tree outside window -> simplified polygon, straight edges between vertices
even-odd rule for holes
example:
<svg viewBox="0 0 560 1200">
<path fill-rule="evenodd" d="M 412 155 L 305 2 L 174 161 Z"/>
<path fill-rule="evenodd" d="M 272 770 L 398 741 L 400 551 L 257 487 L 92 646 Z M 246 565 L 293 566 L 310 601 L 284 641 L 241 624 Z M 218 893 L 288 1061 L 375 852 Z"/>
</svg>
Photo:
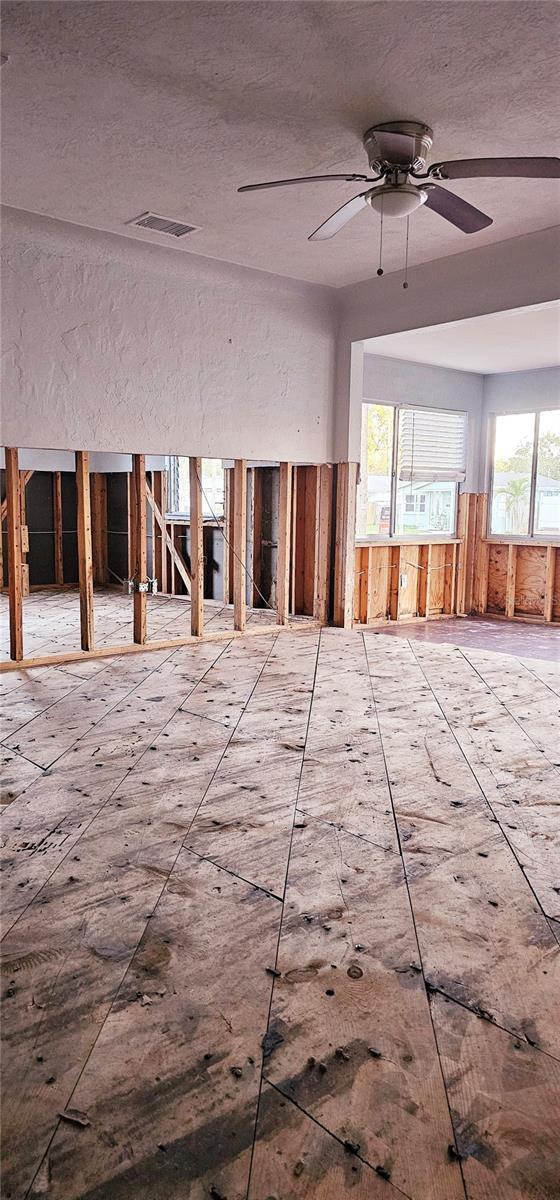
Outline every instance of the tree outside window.
<svg viewBox="0 0 560 1200">
<path fill-rule="evenodd" d="M 491 534 L 499 536 L 558 536 L 560 532 L 560 410 L 539 413 L 505 414 L 495 417 L 495 429 L 490 526 Z"/>
</svg>

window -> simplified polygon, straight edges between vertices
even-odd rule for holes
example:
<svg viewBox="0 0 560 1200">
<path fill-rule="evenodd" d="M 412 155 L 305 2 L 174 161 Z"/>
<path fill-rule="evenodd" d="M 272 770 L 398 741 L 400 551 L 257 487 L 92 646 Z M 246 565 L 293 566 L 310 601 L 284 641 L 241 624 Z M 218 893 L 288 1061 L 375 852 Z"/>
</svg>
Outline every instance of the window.
<svg viewBox="0 0 560 1200">
<path fill-rule="evenodd" d="M 507 414 L 496 416 L 495 421 L 490 517 L 490 533 L 495 536 L 544 537 L 558 537 L 560 533 L 560 410 L 537 413 Z"/>
<path fill-rule="evenodd" d="M 458 483 L 465 479 L 466 447 L 466 413 L 365 403 L 362 412 L 362 443 L 360 484 L 358 489 L 357 536 L 361 539 L 383 535 L 402 537 L 430 535 L 455 536 Z"/>
<path fill-rule="evenodd" d="M 222 519 L 224 510 L 224 473 L 221 459 L 210 459 L 202 458 L 201 478 L 203 493 L 203 516 L 209 518 L 215 517 Z M 169 495 L 169 512 L 173 515 L 189 516 L 190 506 L 189 457 L 170 456 L 168 460 Z"/>
<path fill-rule="evenodd" d="M 390 406 L 378 404 L 364 404 L 362 410 L 361 475 L 357 499 L 358 505 L 357 525 L 360 538 L 388 534 L 390 530 L 392 461 L 393 453 L 393 436 L 395 416 L 395 410 Z"/>
</svg>

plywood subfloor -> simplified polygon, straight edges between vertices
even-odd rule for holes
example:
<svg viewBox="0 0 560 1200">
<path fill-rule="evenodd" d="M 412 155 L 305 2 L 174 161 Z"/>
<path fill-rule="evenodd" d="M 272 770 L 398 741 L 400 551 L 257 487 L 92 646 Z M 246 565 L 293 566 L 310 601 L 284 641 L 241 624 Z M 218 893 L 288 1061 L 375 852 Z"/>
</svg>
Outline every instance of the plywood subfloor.
<svg viewBox="0 0 560 1200">
<path fill-rule="evenodd" d="M 559 674 L 553 663 L 365 633 L 324 630 L 253 638 L 12 673 L 4 678 L 3 760 L 8 780 L 4 817 L 4 937 L 2 951 L 4 1200 L 340 1200 L 559 1200 L 560 1030 L 558 1015 L 560 935 Z"/>
<path fill-rule="evenodd" d="M 70 589 L 40 589 L 32 591 L 23 601 L 24 655 L 28 658 L 80 650 L 80 607 L 78 590 Z M 133 597 L 114 589 L 96 588 L 94 592 L 94 627 L 96 648 L 120 646 L 133 642 Z M 148 642 L 190 636 L 190 600 L 186 597 L 161 595 L 147 597 Z M 204 606 L 204 627 L 209 631 L 233 630 L 233 606 L 214 601 L 207 601 Z M 8 597 L 5 593 L 0 596 L 0 660 L 9 660 L 9 626 Z M 275 610 L 248 608 L 247 623 L 274 626 L 277 622 Z"/>
</svg>

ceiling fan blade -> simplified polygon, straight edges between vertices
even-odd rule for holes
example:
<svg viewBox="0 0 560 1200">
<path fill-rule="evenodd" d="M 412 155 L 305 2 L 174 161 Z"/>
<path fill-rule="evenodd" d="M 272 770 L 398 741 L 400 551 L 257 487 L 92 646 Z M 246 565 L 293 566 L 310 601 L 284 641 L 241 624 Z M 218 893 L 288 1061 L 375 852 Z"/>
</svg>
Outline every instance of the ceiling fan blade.
<svg viewBox="0 0 560 1200">
<path fill-rule="evenodd" d="M 426 207 L 436 212 L 465 233 L 469 234 L 477 232 L 489 226 L 493 223 L 492 219 L 459 196 L 436 185 L 428 185 L 426 189 L 429 195 L 426 201 Z"/>
<path fill-rule="evenodd" d="M 330 174 L 328 175 L 319 175 L 307 177 L 292 178 L 260 183 L 249 185 L 245 185 L 237 189 L 239 193 L 297 184 L 321 181 L 338 180 L 342 180 L 350 182 L 359 181 L 366 181 L 373 182 L 376 180 L 369 180 L 368 176 L 360 174 Z"/>
<path fill-rule="evenodd" d="M 443 179 L 492 178 L 560 178 L 560 157 L 520 157 L 508 158 L 504 157 L 455 160 L 434 164 L 429 169 L 428 174 Z"/>
<path fill-rule="evenodd" d="M 309 236 L 308 240 L 325 240 L 332 237 L 337 233 L 363 208 L 367 206 L 367 199 L 370 191 L 358 195 L 344 204 L 338 209 Z"/>
</svg>

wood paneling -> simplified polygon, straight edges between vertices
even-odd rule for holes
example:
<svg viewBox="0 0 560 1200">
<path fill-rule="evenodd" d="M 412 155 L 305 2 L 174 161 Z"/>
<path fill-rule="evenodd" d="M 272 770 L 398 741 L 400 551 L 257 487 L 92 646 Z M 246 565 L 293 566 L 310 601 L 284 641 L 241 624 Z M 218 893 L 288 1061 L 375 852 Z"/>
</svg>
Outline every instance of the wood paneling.
<svg viewBox="0 0 560 1200">
<path fill-rule="evenodd" d="M 514 547 L 516 558 L 513 587 L 514 599 L 514 613 L 544 616 L 547 569 L 547 547 L 516 546 Z"/>
<path fill-rule="evenodd" d="M 507 578 L 508 554 L 508 547 L 505 545 L 489 543 L 488 548 L 488 567 L 487 610 L 491 612 L 505 613 Z"/>
</svg>

